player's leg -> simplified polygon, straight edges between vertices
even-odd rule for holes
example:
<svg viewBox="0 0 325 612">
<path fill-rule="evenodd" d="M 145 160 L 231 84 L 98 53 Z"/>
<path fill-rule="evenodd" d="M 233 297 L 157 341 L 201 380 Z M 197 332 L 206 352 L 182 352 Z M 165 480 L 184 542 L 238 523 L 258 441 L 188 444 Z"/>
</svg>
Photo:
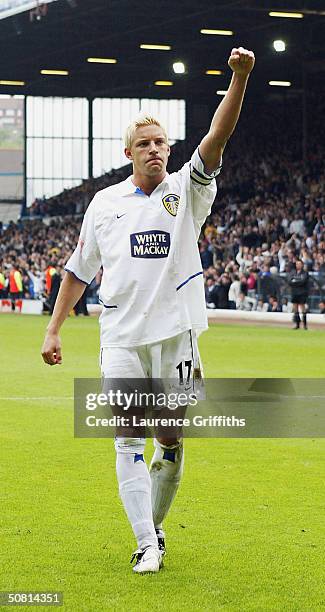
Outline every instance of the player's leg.
<svg viewBox="0 0 325 612">
<path fill-rule="evenodd" d="M 184 462 L 184 452 L 183 441 L 180 435 L 160 436 L 154 440 L 155 451 L 150 466 L 153 519 L 161 549 L 164 547 L 164 539 L 163 522 L 171 506 L 177 492 L 183 472 Z M 196 341 L 193 337 L 192 332 L 188 331 L 174 338 L 164 341 L 161 345 L 161 354 L 159 363 L 159 356 L 153 354 L 153 377 L 168 381 L 175 381 L 179 391 L 184 391 L 184 385 L 192 383 L 194 367 L 198 364 L 194 363 L 199 359 Z M 160 363 L 160 371 L 157 366 Z M 181 389 L 178 387 L 181 382 Z"/>
<path fill-rule="evenodd" d="M 184 456 L 183 439 L 172 440 L 159 438 L 154 440 L 155 449 L 150 466 L 151 488 L 152 504 L 153 520 L 158 540 L 159 548 L 164 554 L 165 550 L 165 533 L 163 529 L 163 522 L 166 517 L 178 490 L 183 472 L 184 462 Z"/>
<path fill-rule="evenodd" d="M 148 469 L 144 459 L 145 438 L 128 437 L 127 432 L 118 431 L 115 441 L 116 455 L 116 470 L 120 496 L 138 545 L 136 556 L 138 563 L 142 559 L 146 550 L 153 547 L 158 552 L 158 543 L 152 517 L 151 492 L 151 482 Z M 139 379 L 144 378 L 145 374 L 136 349 L 106 348 L 102 349 L 101 368 L 105 381 L 108 386 L 116 379 L 123 380 L 129 378 Z M 159 571 L 159 555 L 154 553 L 154 558 L 152 558 L 152 551 L 148 551 L 151 555 L 149 562 L 149 568 L 144 571 Z"/>
<path fill-rule="evenodd" d="M 298 307 L 298 303 L 297 301 L 293 301 L 293 321 L 295 325 L 296 326 L 292 329 L 299 329 L 300 327 L 300 317 Z"/>
<path fill-rule="evenodd" d="M 132 571 L 140 574 L 158 572 L 162 565 L 162 556 L 158 546 L 158 542 L 152 516 L 151 493 L 151 482 L 148 470 L 144 460 L 144 454 L 145 439 L 116 437 L 115 444 L 117 455 L 116 465 L 120 496 L 137 542 L 138 548 L 132 556 L 131 562 L 136 561 Z"/>
<path fill-rule="evenodd" d="M 116 470 L 120 496 L 126 513 L 137 541 L 138 549 L 143 550 L 150 546 L 157 547 L 157 539 L 152 518 L 151 493 L 151 482 L 147 466 L 144 459 L 145 438 L 129 438 L 117 437 L 115 441 L 116 457 Z"/>
<path fill-rule="evenodd" d="M 302 303 L 301 306 L 302 320 L 304 329 L 306 330 L 308 329 L 307 324 L 307 316 L 306 303 Z"/>
</svg>

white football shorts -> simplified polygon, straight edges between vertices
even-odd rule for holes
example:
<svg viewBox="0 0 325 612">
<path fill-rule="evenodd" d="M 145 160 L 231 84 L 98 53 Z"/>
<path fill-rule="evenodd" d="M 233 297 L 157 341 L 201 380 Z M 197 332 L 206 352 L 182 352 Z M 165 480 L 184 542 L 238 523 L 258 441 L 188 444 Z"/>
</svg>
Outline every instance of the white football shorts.
<svg viewBox="0 0 325 612">
<path fill-rule="evenodd" d="M 139 388 L 147 394 L 153 391 L 156 395 L 162 392 L 169 397 L 176 394 L 189 395 L 194 393 L 197 399 L 204 399 L 204 391 L 201 367 L 196 335 L 190 329 L 176 336 L 158 343 L 129 348 L 115 347 L 102 347 L 100 354 L 100 363 L 103 380 L 103 387 L 104 391 L 122 389 L 129 394 Z M 146 432 L 138 429 L 118 427 L 116 431 L 115 448 L 121 452 L 126 452 L 125 447 L 126 442 L 128 449 L 135 444 L 136 452 L 143 453 Z M 165 430 L 155 430 L 155 435 L 174 439 L 182 436 L 182 430 L 176 427 Z M 130 389 L 126 379 L 132 379 Z M 186 403 L 181 403 L 186 411 Z M 114 414 L 122 414 L 120 409 Z M 171 416 L 171 412 L 167 414 L 161 416 Z M 181 408 L 180 416 L 184 415 Z"/>
<path fill-rule="evenodd" d="M 100 354 L 100 364 L 102 376 L 107 379 L 115 378 L 122 379 L 129 378 L 138 379 L 147 378 L 179 381 L 180 386 L 187 386 L 195 381 L 202 381 L 202 369 L 195 332 L 189 330 L 176 336 L 157 343 L 128 348 L 116 347 L 102 347 Z"/>
</svg>

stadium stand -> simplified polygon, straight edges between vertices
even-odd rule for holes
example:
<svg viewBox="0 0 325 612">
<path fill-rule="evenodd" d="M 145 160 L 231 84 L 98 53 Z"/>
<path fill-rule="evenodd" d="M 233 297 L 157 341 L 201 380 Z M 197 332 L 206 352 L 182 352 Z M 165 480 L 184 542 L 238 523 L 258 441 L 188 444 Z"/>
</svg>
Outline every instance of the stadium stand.
<svg viewBox="0 0 325 612">
<path fill-rule="evenodd" d="M 324 127 L 320 121 L 323 114 L 322 101 L 311 100 L 318 107 L 308 127 L 308 144 L 304 157 L 302 139 L 297 137 L 301 130 L 301 109 L 294 103 L 280 105 L 278 114 L 266 102 L 256 115 L 248 107 L 243 114 L 238 131 L 224 153 L 224 166 L 218 181 L 218 194 L 210 216 L 202 229 L 199 245 L 206 287 L 207 308 L 224 308 L 291 312 L 290 295 L 287 277 L 293 269 L 297 258 L 301 258 L 310 275 L 309 288 L 309 310 L 319 313 L 319 303 L 324 300 L 325 284 L 325 182 L 324 159 Z M 15 223 L 0 227 L 0 271 L 5 279 L 2 295 L 6 295 L 10 269 L 15 264 L 22 272 L 24 297 L 46 297 L 44 286 L 46 269 L 50 264 L 55 266 L 58 274 L 62 275 L 63 266 L 75 247 L 83 214 L 93 196 L 97 191 L 126 178 L 132 168 L 128 165 L 120 169 L 113 170 L 98 178 L 85 181 L 79 186 L 50 199 L 36 200 L 28 211 L 28 216 Z M 169 165 L 170 172 L 180 168 L 189 158 L 201 135 L 196 133 L 194 138 L 174 145 Z M 100 274 L 87 291 L 88 301 L 97 302 Z"/>
</svg>

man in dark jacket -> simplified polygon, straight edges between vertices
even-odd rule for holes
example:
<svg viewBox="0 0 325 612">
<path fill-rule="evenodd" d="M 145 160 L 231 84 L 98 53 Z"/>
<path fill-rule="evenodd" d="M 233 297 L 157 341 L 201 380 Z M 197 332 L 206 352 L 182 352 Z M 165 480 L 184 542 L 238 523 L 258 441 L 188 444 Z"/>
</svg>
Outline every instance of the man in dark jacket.
<svg viewBox="0 0 325 612">
<path fill-rule="evenodd" d="M 291 272 L 288 277 L 288 282 L 291 289 L 292 296 L 293 310 L 294 315 L 293 318 L 295 325 L 294 329 L 299 329 L 301 320 L 299 313 L 299 305 L 301 310 L 304 329 L 307 329 L 307 322 L 306 305 L 308 298 L 308 287 L 309 275 L 304 269 L 304 265 L 301 260 L 297 260 L 295 264 L 296 269 Z"/>
<path fill-rule="evenodd" d="M 214 281 L 213 277 L 209 276 L 206 280 L 205 290 L 205 294 L 206 304 L 208 308 L 217 308 L 218 306 L 218 286 L 217 286 L 215 281 Z"/>
<path fill-rule="evenodd" d="M 217 307 L 220 309 L 228 309 L 229 307 L 229 302 L 228 298 L 229 290 L 231 284 L 231 280 L 228 274 L 224 273 L 221 277 L 217 295 L 218 297 L 218 302 Z"/>
<path fill-rule="evenodd" d="M 56 300 L 59 290 L 61 282 L 61 276 L 60 271 L 59 271 L 57 266 L 53 266 L 54 271 L 51 276 L 51 282 L 49 296 L 48 300 L 49 304 L 49 314 L 52 314 L 53 312 Z"/>
</svg>

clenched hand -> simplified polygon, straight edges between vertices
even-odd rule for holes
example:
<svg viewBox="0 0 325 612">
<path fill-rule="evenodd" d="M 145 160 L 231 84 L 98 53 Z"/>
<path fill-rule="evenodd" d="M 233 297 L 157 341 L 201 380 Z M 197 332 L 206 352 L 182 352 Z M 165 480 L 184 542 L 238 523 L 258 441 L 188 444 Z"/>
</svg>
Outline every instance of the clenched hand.
<svg viewBox="0 0 325 612">
<path fill-rule="evenodd" d="M 45 337 L 41 353 L 43 358 L 44 362 L 50 365 L 56 365 L 62 363 L 61 347 L 61 341 L 59 336 L 60 335 L 48 332 Z"/>
<path fill-rule="evenodd" d="M 244 75 L 248 75 L 252 70 L 254 66 L 255 62 L 255 57 L 253 52 L 241 47 L 237 48 L 233 48 L 230 56 L 228 62 L 229 67 L 233 70 L 234 73 Z"/>
</svg>

